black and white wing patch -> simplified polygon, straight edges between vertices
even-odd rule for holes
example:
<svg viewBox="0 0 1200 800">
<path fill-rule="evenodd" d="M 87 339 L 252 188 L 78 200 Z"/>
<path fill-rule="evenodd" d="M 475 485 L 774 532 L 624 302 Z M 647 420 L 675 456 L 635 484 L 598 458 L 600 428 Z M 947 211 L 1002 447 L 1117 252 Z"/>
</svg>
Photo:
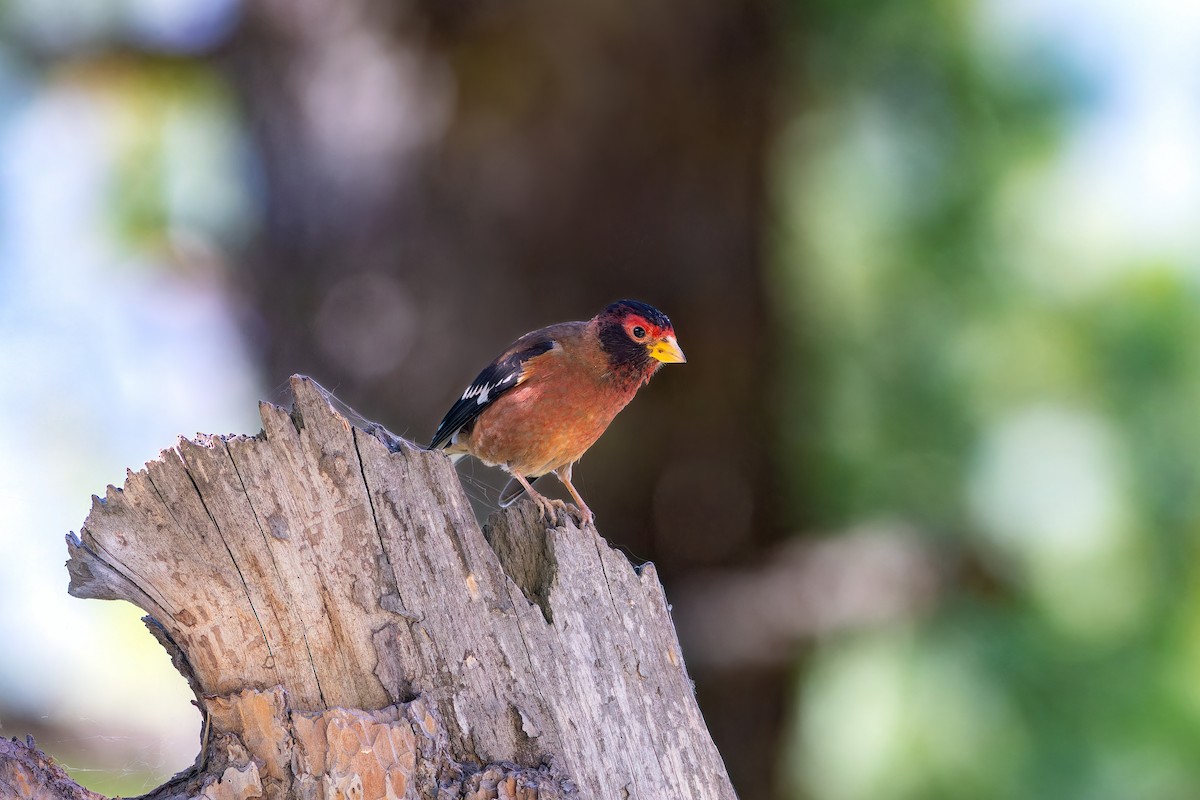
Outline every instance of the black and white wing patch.
<svg viewBox="0 0 1200 800">
<path fill-rule="evenodd" d="M 445 447 L 462 428 L 475 420 L 485 408 L 506 392 L 524 382 L 526 362 L 553 349 L 555 342 L 551 339 L 543 339 L 497 359 L 480 373 L 451 408 L 440 424 L 429 446 L 431 450 Z"/>
</svg>

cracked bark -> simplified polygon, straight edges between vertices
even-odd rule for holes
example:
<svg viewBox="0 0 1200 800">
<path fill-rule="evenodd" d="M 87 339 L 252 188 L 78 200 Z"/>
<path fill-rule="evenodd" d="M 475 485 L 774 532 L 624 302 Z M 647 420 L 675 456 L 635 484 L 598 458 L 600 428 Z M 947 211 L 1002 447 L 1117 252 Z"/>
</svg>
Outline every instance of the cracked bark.
<svg viewBox="0 0 1200 800">
<path fill-rule="evenodd" d="M 193 687 L 205 716 L 205 738 L 195 766 L 147 796 L 155 798 L 302 798 L 339 796 L 417 798 L 733 798 L 734 792 L 699 712 L 653 564 L 637 571 L 592 528 L 545 527 L 526 503 L 495 516 L 481 531 L 448 459 L 393 437 L 376 424 L 355 427 L 316 383 L 296 376 L 292 411 L 262 403 L 260 435 L 185 439 L 95 502 L 79 536 L 68 535 L 70 593 L 78 597 L 128 600 L 149 612 L 148 625 Z M 33 745 L 12 741 L 0 748 L 0 788 L 17 797 L 94 797 L 63 778 Z"/>
</svg>

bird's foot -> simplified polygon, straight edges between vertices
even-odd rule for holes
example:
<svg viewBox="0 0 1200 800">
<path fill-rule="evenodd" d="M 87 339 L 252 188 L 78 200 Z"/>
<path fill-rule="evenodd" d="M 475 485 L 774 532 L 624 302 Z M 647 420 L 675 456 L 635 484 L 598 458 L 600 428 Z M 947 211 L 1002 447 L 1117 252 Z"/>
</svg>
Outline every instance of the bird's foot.
<svg viewBox="0 0 1200 800">
<path fill-rule="evenodd" d="M 595 515 L 586 505 L 580 506 L 569 504 L 561 499 L 545 497 L 539 493 L 531 497 L 538 509 L 539 517 L 556 528 L 561 522 L 565 523 L 569 519 L 574 519 L 580 528 L 594 523 Z"/>
<path fill-rule="evenodd" d="M 594 523 L 595 515 L 585 504 L 581 506 L 571 506 L 575 517 L 578 521 L 580 528 L 585 527 Z"/>
<path fill-rule="evenodd" d="M 539 494 L 532 498 L 537 506 L 539 514 L 539 518 L 556 527 L 559 521 L 559 513 L 561 512 L 564 517 L 567 515 L 567 506 L 565 502 L 561 500 L 548 498 Z"/>
</svg>

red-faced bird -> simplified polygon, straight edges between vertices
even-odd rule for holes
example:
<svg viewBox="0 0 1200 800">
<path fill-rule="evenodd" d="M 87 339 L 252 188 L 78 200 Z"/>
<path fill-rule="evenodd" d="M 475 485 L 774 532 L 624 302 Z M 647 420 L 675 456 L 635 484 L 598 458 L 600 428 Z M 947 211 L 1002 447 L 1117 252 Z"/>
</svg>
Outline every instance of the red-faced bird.
<svg viewBox="0 0 1200 800">
<path fill-rule="evenodd" d="M 469 454 L 487 465 L 501 467 L 513 477 L 501 495 L 500 506 L 508 506 L 524 492 L 536 502 L 542 515 L 553 517 L 555 507 L 565 507 L 561 501 L 551 501 L 533 489 L 532 482 L 552 472 L 559 478 L 577 504 L 582 523 L 591 522 L 595 517 L 571 482 L 572 468 L 640 389 L 664 363 L 685 363 L 671 321 L 662 312 L 640 301 L 622 300 L 610 305 L 591 320 L 551 325 L 522 336 L 478 374 L 441 421 L 428 449 L 445 449 L 455 460 Z"/>
</svg>

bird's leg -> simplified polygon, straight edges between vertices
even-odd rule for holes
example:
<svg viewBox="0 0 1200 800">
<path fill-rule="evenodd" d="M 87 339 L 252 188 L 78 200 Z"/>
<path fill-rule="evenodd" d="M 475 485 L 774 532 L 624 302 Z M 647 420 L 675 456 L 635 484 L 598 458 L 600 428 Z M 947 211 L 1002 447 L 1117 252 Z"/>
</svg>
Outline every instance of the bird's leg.
<svg viewBox="0 0 1200 800">
<path fill-rule="evenodd" d="M 595 516 L 591 511 L 571 482 L 573 464 L 569 464 L 565 467 L 555 470 L 555 474 L 567 489 L 575 502 L 580 513 L 580 522 L 584 525 L 590 524 L 594 522 Z"/>
<path fill-rule="evenodd" d="M 544 519 L 549 519 L 552 523 L 556 521 L 556 502 L 560 506 L 564 506 L 561 501 L 554 501 L 534 490 L 530 482 L 518 472 L 510 471 L 510 473 L 523 487 L 525 491 L 538 507 L 539 511 L 539 516 Z"/>
</svg>

